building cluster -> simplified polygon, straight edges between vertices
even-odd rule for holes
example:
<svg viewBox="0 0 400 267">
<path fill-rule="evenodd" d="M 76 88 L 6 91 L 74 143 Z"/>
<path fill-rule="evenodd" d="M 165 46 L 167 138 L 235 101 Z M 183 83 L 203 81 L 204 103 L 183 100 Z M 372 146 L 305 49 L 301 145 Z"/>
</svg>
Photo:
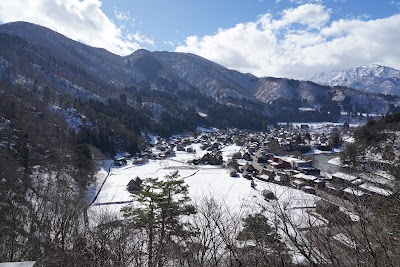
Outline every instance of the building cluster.
<svg viewBox="0 0 400 267">
<path fill-rule="evenodd" d="M 225 131 L 219 131 L 208 133 L 203 133 L 195 137 L 191 136 L 179 136 L 168 139 L 157 138 L 157 143 L 149 145 L 149 149 L 133 156 L 127 153 L 114 161 L 116 166 L 122 166 L 131 160 L 133 164 L 143 164 L 150 160 L 160 160 L 175 156 L 177 151 L 192 153 L 196 153 L 194 146 L 205 153 L 198 153 L 203 156 L 191 160 L 187 163 L 197 165 L 226 165 L 231 176 L 237 176 L 240 172 L 242 177 L 252 180 L 261 180 L 295 188 L 313 194 L 317 194 L 322 191 L 346 199 L 359 198 L 366 199 L 372 196 L 388 197 L 395 194 L 387 184 L 387 180 L 377 175 L 373 177 L 364 175 L 356 176 L 340 172 L 332 173 L 322 173 L 319 169 L 314 167 L 312 161 L 301 158 L 302 153 L 297 153 L 298 157 L 292 156 L 289 147 L 302 146 L 316 147 L 329 146 L 328 134 L 323 131 L 309 131 L 308 125 L 303 125 L 296 127 L 286 125 L 261 132 L 255 132 L 247 130 L 230 129 Z M 223 162 L 221 148 L 234 144 L 241 146 L 241 150 L 233 155 L 229 162 Z M 280 154 L 276 153 L 277 148 Z"/>
</svg>

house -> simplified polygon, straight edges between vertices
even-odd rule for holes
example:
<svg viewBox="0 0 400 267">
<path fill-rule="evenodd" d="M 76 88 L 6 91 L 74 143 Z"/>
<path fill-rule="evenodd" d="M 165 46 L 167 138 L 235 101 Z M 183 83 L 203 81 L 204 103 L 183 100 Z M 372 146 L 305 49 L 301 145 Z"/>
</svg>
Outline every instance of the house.
<svg viewBox="0 0 400 267">
<path fill-rule="evenodd" d="M 168 149 L 165 153 L 165 156 L 168 157 L 172 157 L 176 155 L 175 151 L 171 149 L 169 151 Z"/>
<path fill-rule="evenodd" d="M 124 153 L 124 157 L 127 161 L 128 160 L 132 159 L 132 155 L 130 153 L 126 152 Z"/>
<path fill-rule="evenodd" d="M 284 159 L 285 158 L 278 157 L 274 157 L 273 162 L 268 161 L 270 165 L 276 169 L 291 169 L 292 167 L 291 163 Z"/>
<path fill-rule="evenodd" d="M 316 193 L 315 189 L 313 187 L 309 186 L 304 186 L 300 189 L 306 193 L 313 194 L 315 195 Z"/>
<path fill-rule="evenodd" d="M 362 199 L 366 197 L 367 195 L 362 191 L 358 189 L 352 187 L 348 187 L 344 189 L 343 188 L 343 192 L 345 196 L 351 200 Z"/>
<path fill-rule="evenodd" d="M 234 169 L 229 169 L 229 173 L 231 177 L 237 177 L 237 171 Z"/>
<path fill-rule="evenodd" d="M 301 189 L 302 187 L 306 185 L 304 181 L 297 179 L 290 181 L 291 186 L 297 189 Z"/>
<path fill-rule="evenodd" d="M 378 196 L 388 197 L 394 194 L 392 191 L 378 186 L 370 182 L 366 182 L 360 185 L 359 184 L 359 188 L 366 193 L 369 194 L 380 195 Z"/>
<path fill-rule="evenodd" d="M 348 174 L 340 172 L 337 172 L 332 174 L 332 183 L 333 183 L 347 187 L 351 186 L 353 181 L 357 179 L 358 177 Z"/>
<path fill-rule="evenodd" d="M 243 172 L 246 172 L 251 174 L 254 173 L 258 173 L 258 171 L 251 163 L 247 162 L 246 163 L 242 168 Z"/>
<path fill-rule="evenodd" d="M 305 130 L 305 129 L 309 129 L 309 125 L 307 124 L 301 124 L 300 127 L 300 129 Z"/>
<path fill-rule="evenodd" d="M 179 151 L 185 151 L 185 149 L 182 145 L 178 145 L 176 150 Z"/>
<path fill-rule="evenodd" d="M 136 158 L 132 159 L 132 164 L 136 165 L 143 164 L 149 162 L 149 157 L 147 156 L 143 156 L 145 157 Z"/>
<path fill-rule="evenodd" d="M 242 156 L 242 159 L 250 161 L 251 159 L 251 154 L 249 152 L 245 152 Z"/>
<path fill-rule="evenodd" d="M 293 169 L 308 168 L 312 168 L 312 161 L 310 160 L 303 160 L 295 158 L 292 161 L 292 165 Z"/>
<path fill-rule="evenodd" d="M 296 169 L 303 173 L 307 175 L 320 175 L 320 170 L 314 167 L 300 167 L 296 168 Z"/>
<path fill-rule="evenodd" d="M 299 180 L 303 182 L 303 185 L 314 186 L 315 186 L 315 181 L 319 179 L 319 177 L 311 175 L 307 175 L 303 173 L 298 173 L 291 176 L 291 180 Z"/>
<path fill-rule="evenodd" d="M 127 164 L 127 160 L 123 157 L 119 158 L 118 158 L 114 160 L 114 165 L 117 166 L 123 166 Z"/>
<path fill-rule="evenodd" d="M 141 187 L 142 181 L 139 177 L 134 178 L 136 179 L 131 179 L 127 186 L 126 187 L 128 192 L 133 192 L 140 191 Z"/>
</svg>

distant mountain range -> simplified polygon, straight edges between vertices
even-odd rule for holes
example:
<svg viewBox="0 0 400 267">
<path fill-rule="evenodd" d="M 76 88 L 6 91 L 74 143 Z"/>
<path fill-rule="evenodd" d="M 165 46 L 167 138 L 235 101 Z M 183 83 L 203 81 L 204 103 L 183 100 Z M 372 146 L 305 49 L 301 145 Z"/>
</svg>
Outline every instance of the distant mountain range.
<svg viewBox="0 0 400 267">
<path fill-rule="evenodd" d="M 355 68 L 343 70 L 319 73 L 310 77 L 309 80 L 322 85 L 337 86 L 345 86 L 366 92 L 388 94 L 400 96 L 400 71 L 392 68 L 375 64 L 371 64 Z"/>
<path fill-rule="evenodd" d="M 250 109 L 276 120 L 322 120 L 326 114 L 331 114 L 333 110 L 343 109 L 342 102 L 346 96 L 350 97 L 350 103 L 345 102 L 354 112 L 386 113 L 390 105 L 400 106 L 400 100 L 396 97 L 388 98 L 378 93 L 400 94 L 398 71 L 381 66 L 371 65 L 368 70 L 364 67 L 352 71 L 322 74 L 313 77 L 311 82 L 280 78 L 264 77 L 260 78 L 250 74 L 245 74 L 232 70 L 193 54 L 170 52 L 152 52 L 145 50 L 138 50 L 130 55 L 124 57 L 116 55 L 104 49 L 96 48 L 74 41 L 56 32 L 41 26 L 24 22 L 16 22 L 0 25 L 0 79 L 22 87 L 29 91 L 39 91 L 43 93 L 45 88 L 83 100 L 96 99 L 104 102 L 110 98 L 118 99 L 122 94 L 126 95 L 128 104 L 134 107 L 138 104 L 138 95 L 144 92 L 162 92 L 179 98 L 182 93 L 196 92 L 209 101 L 215 101 L 225 106 Z M 163 112 L 175 116 L 169 104 L 159 101 L 155 103 L 147 103 L 149 107 L 153 107 L 154 119 Z M 194 108 L 201 113 L 211 112 L 194 100 L 186 99 L 181 104 L 180 109 Z M 308 114 L 312 109 L 319 114 Z M 309 112 L 303 117 L 301 111 Z M 334 85 L 341 85 L 341 87 L 331 87 Z"/>
</svg>

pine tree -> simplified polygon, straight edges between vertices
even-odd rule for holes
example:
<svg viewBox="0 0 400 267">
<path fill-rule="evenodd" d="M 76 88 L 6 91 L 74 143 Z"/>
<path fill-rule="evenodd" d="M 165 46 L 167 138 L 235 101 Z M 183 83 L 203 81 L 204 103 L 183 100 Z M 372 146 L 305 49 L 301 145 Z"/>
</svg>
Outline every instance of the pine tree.
<svg viewBox="0 0 400 267">
<path fill-rule="evenodd" d="M 148 178 L 142 185 L 140 191 L 132 195 L 134 199 L 135 206 L 128 206 L 122 209 L 123 214 L 132 229 L 145 232 L 147 240 L 146 239 L 145 253 L 147 256 L 147 266 L 163 266 L 168 259 L 175 254 L 171 251 L 177 248 L 190 233 L 188 230 L 189 224 L 182 222 L 182 217 L 190 215 L 195 213 L 194 206 L 190 204 L 190 199 L 188 195 L 188 187 L 180 177 L 177 171 L 168 175 L 166 175 L 164 181 L 157 178 Z"/>
</svg>

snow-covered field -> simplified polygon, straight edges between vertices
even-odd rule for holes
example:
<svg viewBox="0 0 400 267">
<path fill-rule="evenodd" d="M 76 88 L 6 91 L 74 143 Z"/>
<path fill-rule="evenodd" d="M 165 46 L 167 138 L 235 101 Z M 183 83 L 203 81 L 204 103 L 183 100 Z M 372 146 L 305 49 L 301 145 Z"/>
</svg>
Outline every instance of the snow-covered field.
<svg viewBox="0 0 400 267">
<path fill-rule="evenodd" d="M 270 221 L 278 224 L 278 232 L 284 236 L 283 232 L 288 231 L 291 235 L 296 233 L 295 228 L 299 230 L 311 227 L 327 226 L 328 222 L 315 213 L 315 201 L 321 198 L 296 189 L 272 183 L 256 180 L 256 186 L 252 189 L 250 181 L 240 176 L 231 178 L 227 169 L 221 166 L 196 166 L 188 164 L 187 161 L 204 155 L 207 151 L 200 150 L 198 143 L 191 146 L 196 149 L 196 153 L 190 153 L 177 151 L 176 156 L 163 160 L 151 160 L 146 164 L 134 166 L 131 162 L 122 167 L 113 167 L 90 210 L 91 215 L 107 212 L 114 213 L 117 217 L 121 216 L 120 209 L 132 202 L 132 198 L 126 187 L 130 180 L 138 176 L 142 179 L 153 177 L 157 177 L 161 179 L 172 172 L 177 171 L 189 187 L 189 194 L 194 203 L 201 205 L 202 201 L 212 198 L 231 214 L 239 214 L 244 215 L 250 213 L 263 212 Z M 222 148 L 222 154 L 225 161 L 229 160 L 233 153 L 240 151 L 242 147 L 233 145 Z M 290 243 L 286 236 L 284 238 L 292 249 L 295 262 L 303 262 L 304 258 Z M 264 189 L 271 190 L 277 199 L 266 201 L 261 194 Z M 105 179 L 105 166 L 99 174 L 100 179 Z M 283 213 L 286 224 L 282 223 Z M 101 181 L 97 186 L 100 187 Z"/>
<path fill-rule="evenodd" d="M 251 188 L 250 181 L 242 177 L 230 177 L 227 169 L 221 166 L 197 166 L 186 164 L 188 160 L 201 157 L 207 152 L 199 149 L 198 144 L 194 144 L 197 153 L 176 152 L 176 156 L 163 160 L 150 160 L 147 164 L 139 165 L 134 165 L 130 163 L 122 167 L 113 167 L 101 190 L 91 208 L 92 212 L 105 210 L 118 213 L 121 208 L 131 202 L 132 198 L 126 187 L 130 180 L 138 176 L 142 179 L 153 177 L 157 177 L 161 179 L 166 175 L 177 170 L 181 178 L 184 179 L 189 188 L 189 194 L 193 201 L 197 203 L 201 202 L 203 199 L 212 197 L 233 212 L 257 212 L 263 210 L 270 217 L 274 215 L 277 211 L 288 210 L 294 223 L 300 227 L 307 227 L 311 223 L 315 225 L 324 225 L 326 222 L 311 215 L 308 211 L 315 206 L 314 202 L 318 197 L 306 193 L 302 191 L 272 183 L 257 181 L 255 189 Z M 224 160 L 228 160 L 232 154 L 240 150 L 239 146 L 231 145 L 222 149 Z M 277 200 L 266 201 L 260 194 L 265 188 L 275 193 Z M 105 177 L 104 173 L 100 176 Z"/>
</svg>

